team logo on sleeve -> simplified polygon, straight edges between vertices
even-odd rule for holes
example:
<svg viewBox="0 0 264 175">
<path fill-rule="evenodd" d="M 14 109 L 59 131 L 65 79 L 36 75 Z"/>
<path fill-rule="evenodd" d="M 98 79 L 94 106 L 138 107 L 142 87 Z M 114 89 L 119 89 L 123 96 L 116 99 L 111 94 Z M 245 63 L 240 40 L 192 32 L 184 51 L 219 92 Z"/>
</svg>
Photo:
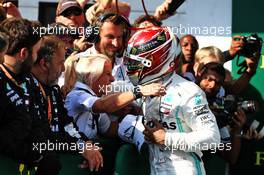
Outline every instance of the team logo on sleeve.
<svg viewBox="0 0 264 175">
<path fill-rule="evenodd" d="M 194 97 L 194 101 L 195 105 L 200 105 L 202 101 L 202 96 L 200 95 L 198 95 Z"/>
</svg>

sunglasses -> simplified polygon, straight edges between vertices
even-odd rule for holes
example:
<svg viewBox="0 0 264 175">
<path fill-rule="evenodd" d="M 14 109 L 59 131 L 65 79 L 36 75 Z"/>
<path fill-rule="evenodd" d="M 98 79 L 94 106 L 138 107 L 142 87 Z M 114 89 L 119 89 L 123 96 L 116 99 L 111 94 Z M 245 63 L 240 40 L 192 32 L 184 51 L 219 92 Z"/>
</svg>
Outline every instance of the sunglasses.
<svg viewBox="0 0 264 175">
<path fill-rule="evenodd" d="M 78 16 L 82 14 L 82 10 L 80 9 L 75 8 L 71 8 L 69 9 L 68 9 L 61 13 L 61 15 L 65 17 L 74 16 Z"/>
</svg>

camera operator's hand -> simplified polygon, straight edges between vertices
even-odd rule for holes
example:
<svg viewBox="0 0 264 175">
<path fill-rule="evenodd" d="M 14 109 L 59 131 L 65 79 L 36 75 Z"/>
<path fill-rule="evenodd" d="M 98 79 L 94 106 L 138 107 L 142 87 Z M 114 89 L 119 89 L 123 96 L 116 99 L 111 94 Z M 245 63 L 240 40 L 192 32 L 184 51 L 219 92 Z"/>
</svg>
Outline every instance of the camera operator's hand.
<svg viewBox="0 0 264 175">
<path fill-rule="evenodd" d="M 73 43 L 74 44 L 74 48 L 78 49 L 80 51 L 84 51 L 93 45 L 85 41 L 85 37 L 83 36 L 79 39 L 75 39 Z"/>
<path fill-rule="evenodd" d="M 231 45 L 229 51 L 230 54 L 233 59 L 241 49 L 242 51 L 242 47 L 243 49 L 245 42 L 244 44 L 243 39 L 244 37 L 242 36 L 235 36 L 232 38 Z"/>
<path fill-rule="evenodd" d="M 90 24 L 93 24 L 100 15 L 98 14 L 105 12 L 107 8 L 108 9 L 112 7 L 111 6 L 112 1 L 110 0 L 101 0 L 94 3 L 90 8 L 89 7 L 85 13 L 86 19 Z"/>
<path fill-rule="evenodd" d="M 161 20 L 159 21 L 167 19 L 170 15 L 168 13 L 169 5 L 170 4 L 165 1 L 164 3 L 156 8 L 154 16 L 159 20 Z"/>
<path fill-rule="evenodd" d="M 81 7 L 83 10 L 86 4 L 87 4 L 89 0 L 77 0 L 77 1 Z"/>
<path fill-rule="evenodd" d="M 144 124 L 145 128 L 144 132 L 143 132 L 145 136 L 145 140 L 148 141 L 152 142 L 152 143 L 160 145 L 164 145 L 165 141 L 165 135 L 166 133 L 162 125 L 155 119 L 156 120 L 153 120 L 155 126 L 153 127 L 155 128 L 151 128 L 145 125 Z"/>
<path fill-rule="evenodd" d="M 11 2 L 8 2 L 1 5 L 6 9 L 6 17 L 9 18 L 15 18 L 13 17 L 18 18 L 22 18 L 21 14 L 18 8 Z"/>
<path fill-rule="evenodd" d="M 259 57 L 261 55 L 257 55 L 259 56 L 255 56 L 259 58 L 252 57 L 254 58 L 246 58 L 245 60 L 247 67 L 246 72 L 249 76 L 253 77 L 251 76 L 255 75 L 259 60 L 260 60 Z"/>
<path fill-rule="evenodd" d="M 231 129 L 231 133 L 237 135 L 235 134 L 240 134 L 242 128 L 245 124 L 247 119 L 246 120 L 246 115 L 244 111 L 240 108 L 238 108 L 238 110 L 233 114 L 235 114 L 233 118 L 234 125 L 233 125 Z"/>
<path fill-rule="evenodd" d="M 255 140 L 259 140 L 263 137 L 254 129 L 250 128 L 246 131 L 246 133 L 247 134 L 243 135 L 243 138 L 250 140 L 255 139 Z"/>
</svg>

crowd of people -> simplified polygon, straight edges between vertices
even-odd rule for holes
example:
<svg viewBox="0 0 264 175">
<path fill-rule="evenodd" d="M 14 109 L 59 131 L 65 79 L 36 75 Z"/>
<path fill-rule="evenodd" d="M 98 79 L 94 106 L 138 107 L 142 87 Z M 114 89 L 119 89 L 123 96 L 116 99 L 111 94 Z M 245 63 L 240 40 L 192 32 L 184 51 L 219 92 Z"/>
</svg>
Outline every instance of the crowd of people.
<svg viewBox="0 0 264 175">
<path fill-rule="evenodd" d="M 239 157 L 242 138 L 253 139 L 260 139 L 261 135 L 251 128 L 244 129 L 247 122 L 246 112 L 240 107 L 223 115 L 227 95 L 236 95 L 244 89 L 256 72 L 261 48 L 251 57 L 245 59 L 246 69 L 237 80 L 233 80 L 229 72 L 222 66 L 225 62 L 234 58 L 244 49 L 245 44 L 242 36 L 233 37 L 230 49 L 224 52 L 214 46 L 199 48 L 199 44 L 195 36 L 188 34 L 178 38 L 169 27 L 162 26 L 162 20 L 172 16 L 179 5 L 176 1 L 167 0 L 157 8 L 155 15 L 142 15 L 132 24 L 127 20 L 131 9 L 128 3 L 120 2 L 116 5 L 112 0 L 99 0 L 85 12 L 84 7 L 88 0 L 60 0 L 57 7 L 55 23 L 50 25 L 62 32 L 47 32 L 43 37 L 34 31 L 43 27 L 39 22 L 23 19 L 17 8 L 10 2 L 1 4 L 0 9 L 0 87 L 0 154 L 12 158 L 15 162 L 26 165 L 29 170 L 34 169 L 36 175 L 57 175 L 63 166 L 58 155 L 67 153 L 82 154 L 84 161 L 79 166 L 97 174 L 114 174 L 114 162 L 118 149 L 124 144 L 134 144 L 141 156 L 143 151 L 149 151 L 150 174 L 182 174 L 187 175 L 206 174 L 205 164 L 212 157 L 218 155 L 233 165 Z M 59 145 L 64 144 L 70 147 L 56 147 L 51 150 L 40 146 L 47 144 Z M 78 31 L 77 36 L 68 31 L 75 29 L 85 29 L 90 28 L 91 33 L 87 34 L 85 30 Z"/>
</svg>

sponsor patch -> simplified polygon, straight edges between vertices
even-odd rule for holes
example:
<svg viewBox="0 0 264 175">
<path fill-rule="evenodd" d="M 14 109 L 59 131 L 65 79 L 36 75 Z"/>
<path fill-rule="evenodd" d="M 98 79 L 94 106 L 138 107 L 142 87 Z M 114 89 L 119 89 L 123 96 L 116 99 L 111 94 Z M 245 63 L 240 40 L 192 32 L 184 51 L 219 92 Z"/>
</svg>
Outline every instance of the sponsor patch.
<svg viewBox="0 0 264 175">
<path fill-rule="evenodd" d="M 210 119 L 211 120 L 204 121 L 203 120 L 202 125 L 208 125 L 214 123 L 214 121 Z"/>
<path fill-rule="evenodd" d="M 161 107 L 160 110 L 161 113 L 168 115 L 171 113 L 171 109 L 163 107 Z"/>
<path fill-rule="evenodd" d="M 195 115 L 198 116 L 200 115 L 209 113 L 209 110 L 207 105 L 200 105 L 199 107 L 195 107 L 194 110 Z"/>
<path fill-rule="evenodd" d="M 9 91 L 11 91 L 12 90 L 8 82 L 6 85 L 6 89 Z"/>
<path fill-rule="evenodd" d="M 210 120 L 210 116 L 208 115 L 203 115 L 205 116 L 201 116 L 200 119 L 202 122 L 205 121 Z"/>
<path fill-rule="evenodd" d="M 168 130 L 176 130 L 177 126 L 176 128 L 176 123 L 175 122 L 171 122 L 159 121 L 159 122 L 162 126 L 164 128 Z M 152 121 L 147 121 L 146 125 L 150 127 L 150 128 L 154 128 L 155 126 L 154 122 Z"/>
<path fill-rule="evenodd" d="M 160 112 L 166 115 L 169 115 L 171 113 L 172 109 L 173 95 L 171 94 L 169 94 L 165 96 L 162 100 L 160 107 Z"/>
</svg>

